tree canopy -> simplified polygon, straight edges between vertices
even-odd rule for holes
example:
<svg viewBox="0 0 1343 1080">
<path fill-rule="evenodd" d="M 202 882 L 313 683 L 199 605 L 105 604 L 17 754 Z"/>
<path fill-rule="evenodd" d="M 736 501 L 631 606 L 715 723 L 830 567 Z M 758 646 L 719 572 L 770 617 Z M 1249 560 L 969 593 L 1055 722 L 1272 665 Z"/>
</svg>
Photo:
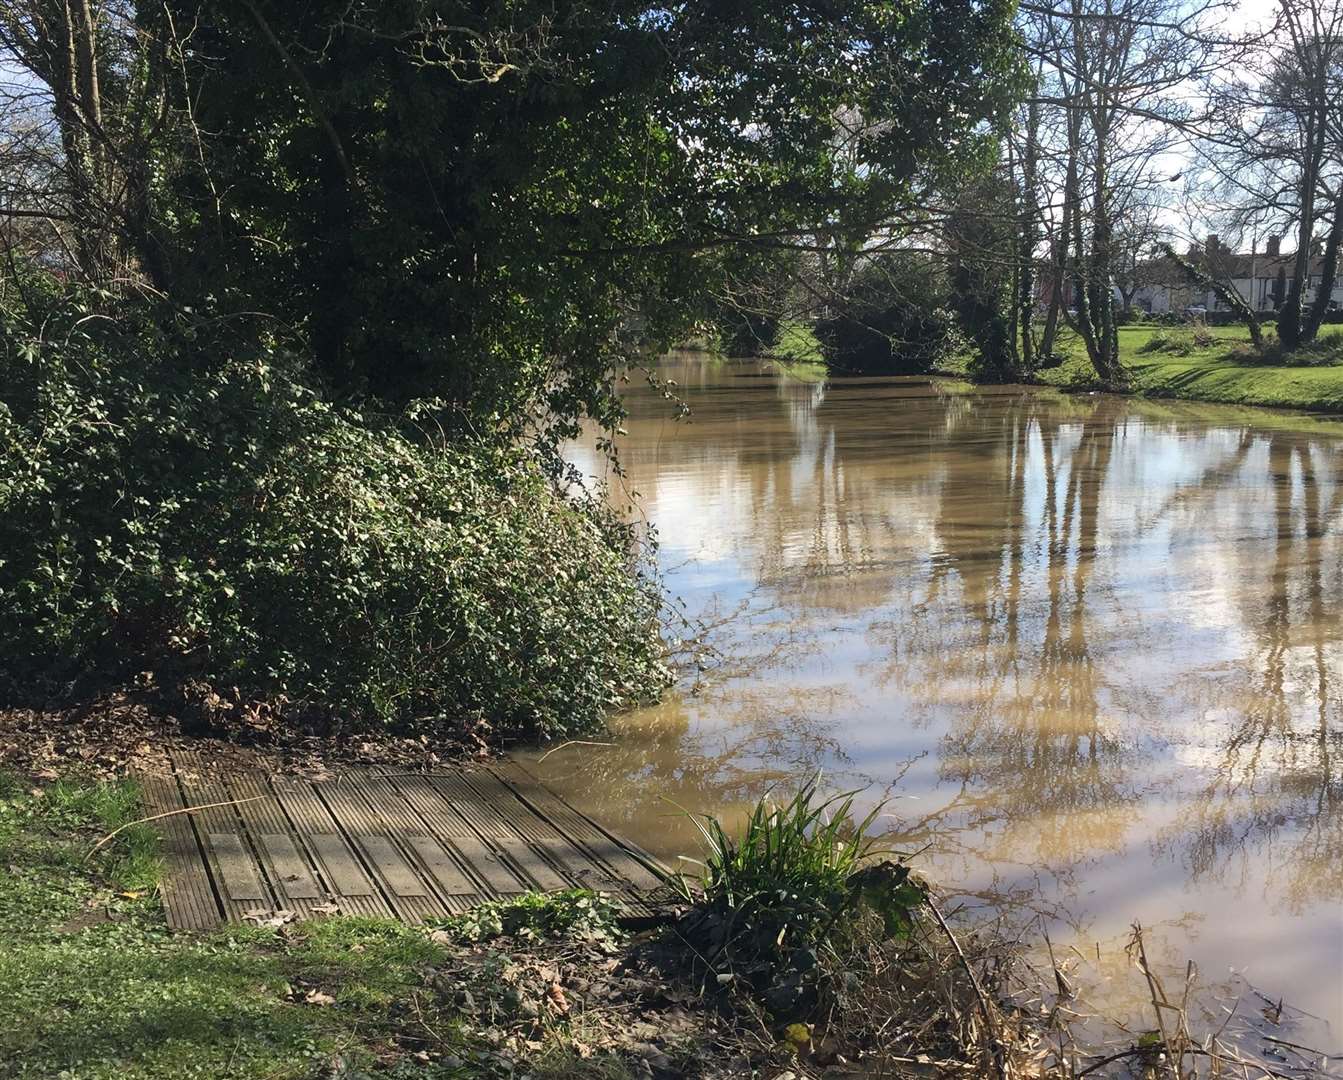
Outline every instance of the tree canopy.
<svg viewBox="0 0 1343 1080">
<path fill-rule="evenodd" d="M 88 95 L 63 100 L 62 79 L 52 88 L 59 110 L 85 139 L 134 141 L 135 155 L 121 154 L 140 218 L 122 229 L 143 273 L 180 303 L 228 312 L 265 312 L 300 334 L 325 382 L 336 391 L 390 400 L 438 396 L 473 430 L 512 434 L 540 418 L 614 420 L 610 367 L 622 334 L 653 343 L 669 341 L 699 308 L 730 248 L 806 242 L 815 228 L 840 219 L 876 226 L 919 188 L 983 152 L 984 124 L 1008 105 L 1017 63 L 1008 0 L 806 0 L 790 3 L 700 0 L 685 3 L 401 0 L 394 4 L 331 0 L 172 0 L 161 7 L 91 6 L 95 42 L 141 42 L 92 50 L 106 63 L 98 123 L 81 113 Z M 50 71 L 40 39 L 56 37 L 59 5 L 7 4 L 10 46 L 39 75 Z M 136 112 L 143 123 L 109 119 Z"/>
</svg>

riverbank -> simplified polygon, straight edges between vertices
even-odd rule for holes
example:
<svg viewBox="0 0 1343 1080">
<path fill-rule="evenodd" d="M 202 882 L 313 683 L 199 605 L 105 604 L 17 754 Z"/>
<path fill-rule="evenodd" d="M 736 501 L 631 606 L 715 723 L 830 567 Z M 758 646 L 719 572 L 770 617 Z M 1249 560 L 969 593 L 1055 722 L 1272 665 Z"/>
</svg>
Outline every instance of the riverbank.
<svg viewBox="0 0 1343 1080">
<path fill-rule="evenodd" d="M 1036 1025 L 978 1000 L 958 952 L 908 925 L 895 949 L 882 933 L 822 947 L 796 968 L 787 1004 L 775 993 L 773 1014 L 758 1002 L 755 968 L 716 976 L 697 966 L 718 923 L 708 902 L 672 929 L 631 935 L 620 928 L 616 907 L 597 892 L 530 894 L 487 904 L 423 927 L 332 912 L 303 922 L 287 911 L 256 910 L 244 925 L 196 934 L 168 931 L 157 896 L 162 869 L 154 827 L 142 821 L 138 789 L 126 780 L 97 781 L 46 771 L 0 773 L 0 942 L 0 1076 L 7 1079 L 134 1080 L 141 1078 L 407 1080 L 726 1080 L 730 1077 L 852 1076 L 847 1065 L 862 1060 L 893 1077 L 924 1074 L 915 1059 L 978 1075 L 994 1030 L 1002 1053 L 1023 1061 L 1036 1055 Z M 828 1025 L 812 1022 L 821 1005 L 800 1003 L 807 993 L 824 995 Z M 906 1021 L 898 1041 L 881 1038 L 882 1019 Z M 840 955 L 847 961 L 842 978 L 827 990 L 828 966 Z M 966 944 L 971 962 L 988 963 L 980 944 Z"/>
<path fill-rule="evenodd" d="M 1189 1032 L 1184 1006 L 1165 1005 L 1167 1027 L 1137 1035 L 1122 1026 L 1094 1042 L 1095 1011 L 1080 996 L 1096 976 L 1050 954 L 1042 976 L 1029 964 L 1020 934 L 993 919 L 950 929 L 931 891 L 898 863 L 850 815 L 850 801 L 806 785 L 789 803 L 761 802 L 742 837 L 730 838 L 706 817 L 706 877 L 667 926 L 632 935 L 605 894 L 584 890 L 508 897 L 414 927 L 389 918 L 344 915 L 334 903 L 305 920 L 259 905 L 240 924 L 196 933 L 169 931 L 158 894 L 165 878 L 159 836 L 134 781 L 51 766 L 12 767 L 13 754 L 0 753 L 0 1079 L 147 1080 L 165 1076 L 233 1080 L 842 1080 L 878 1075 L 900 1080 L 931 1075 L 1026 1076 L 1055 1080 L 1086 1072 L 1109 1077 L 1206 1052 Z M 1237 1061 L 1237 1042 L 1259 1030 L 1242 1022 L 1234 1040 L 1224 1021 L 1215 1050 Z M 31 750 L 27 762 L 75 760 Z M 1324 1076 L 1304 1061 L 1296 1076 Z M 321 762 L 283 762 L 310 772 Z"/>
<path fill-rule="evenodd" d="M 1129 374 L 1128 392 L 1147 397 L 1343 413 L 1343 326 L 1327 326 L 1322 330 L 1319 350 L 1311 351 L 1309 364 L 1265 363 L 1252 351 L 1247 330 L 1239 326 L 1208 328 L 1209 339 L 1200 345 L 1187 328 L 1139 325 L 1119 328 L 1121 362 Z M 1038 373 L 1037 382 L 1070 391 L 1097 389 L 1096 379 L 1080 339 L 1071 334 L 1061 343 L 1068 357 L 1061 366 Z"/>
</svg>

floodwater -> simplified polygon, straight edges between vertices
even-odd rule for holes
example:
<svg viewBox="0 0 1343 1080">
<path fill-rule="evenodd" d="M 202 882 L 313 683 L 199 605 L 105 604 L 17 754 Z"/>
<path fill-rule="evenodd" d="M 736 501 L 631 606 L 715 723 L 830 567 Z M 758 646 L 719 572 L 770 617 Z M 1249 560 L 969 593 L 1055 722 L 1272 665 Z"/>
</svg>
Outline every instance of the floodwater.
<svg viewBox="0 0 1343 1080">
<path fill-rule="evenodd" d="M 668 860 L 701 853 L 682 809 L 735 817 L 773 786 L 786 792 L 821 769 L 827 788 L 861 788 L 865 805 L 886 797 L 889 829 L 918 866 L 964 902 L 1042 914 L 1058 948 L 1112 958 L 1133 919 L 1141 920 L 1172 969 L 1192 958 L 1211 982 L 1242 972 L 1262 992 L 1304 1011 L 1314 1036 L 1343 1046 L 1343 424 L 1265 411 L 941 385 L 921 379 L 849 378 L 811 386 L 762 366 L 674 353 L 659 368 L 692 410 L 683 420 L 659 392 L 631 377 L 620 479 L 591 448 L 576 448 L 574 461 L 625 500 L 633 492 L 660 537 L 660 561 L 687 614 L 708 624 L 704 670 L 658 705 L 619 719 L 615 746 L 564 748 L 539 764 L 545 778 L 588 811 Z"/>
</svg>

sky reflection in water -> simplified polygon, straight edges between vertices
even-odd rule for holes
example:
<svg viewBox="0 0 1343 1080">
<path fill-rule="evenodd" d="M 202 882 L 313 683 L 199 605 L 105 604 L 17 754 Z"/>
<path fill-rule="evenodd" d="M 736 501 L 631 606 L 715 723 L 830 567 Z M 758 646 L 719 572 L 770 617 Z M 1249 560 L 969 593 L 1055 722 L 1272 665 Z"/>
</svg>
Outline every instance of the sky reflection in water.
<svg viewBox="0 0 1343 1080">
<path fill-rule="evenodd" d="M 623 488 L 637 492 L 661 539 L 661 561 L 690 614 L 707 619 L 722 660 L 701 684 L 621 720 L 618 746 L 552 755 L 539 767 L 548 780 L 589 811 L 666 857 L 698 854 L 692 830 L 673 805 L 734 816 L 776 782 L 789 787 L 822 768 L 829 784 L 889 797 L 897 837 L 938 880 L 981 896 L 1022 899 L 1048 912 L 1058 933 L 1087 948 L 1120 935 L 1135 917 L 1155 926 L 1171 958 L 1193 957 L 1209 975 L 1246 968 L 1257 985 L 1329 1020 L 1343 1037 L 1343 424 L 1257 411 L 996 390 L 953 392 L 921 380 L 839 379 L 823 387 L 765 376 L 761 365 L 712 363 L 685 353 L 664 361 L 659 374 L 676 380 L 693 413 L 679 423 L 663 398 L 632 381 Z M 578 446 L 573 459 L 589 473 L 607 476 L 601 458 Z"/>
</svg>

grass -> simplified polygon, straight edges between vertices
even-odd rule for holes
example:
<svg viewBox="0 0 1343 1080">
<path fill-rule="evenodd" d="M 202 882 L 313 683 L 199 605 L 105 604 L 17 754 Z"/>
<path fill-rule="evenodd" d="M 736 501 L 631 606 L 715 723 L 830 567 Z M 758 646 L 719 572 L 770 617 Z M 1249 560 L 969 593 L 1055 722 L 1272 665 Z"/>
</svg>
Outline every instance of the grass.
<svg viewBox="0 0 1343 1080">
<path fill-rule="evenodd" d="M 139 799 L 133 785 L 63 781 L 41 788 L 7 775 L 0 779 L 0 862 L 9 868 L 0 885 L 0 1078 L 74 1078 L 302 1077 L 330 1069 L 337 1058 L 355 1068 L 374 1062 L 395 1044 L 395 1024 L 387 1006 L 421 983 L 420 971 L 442 951 L 422 934 L 381 920 L 342 918 L 307 925 L 286 936 L 271 929 L 237 927 L 196 938 L 168 933 L 154 889 L 159 870 L 153 833 L 134 825 L 87 862 L 84 857 L 99 836 L 135 818 Z"/>
<path fill-rule="evenodd" d="M 777 339 L 769 354 L 769 358 L 776 361 L 776 367 L 786 376 L 811 383 L 824 381 L 828 374 L 819 343 L 808 324 L 797 321 L 784 321 L 781 325 Z"/>
<path fill-rule="evenodd" d="M 1318 346 L 1307 354 L 1310 363 L 1277 364 L 1252 352 L 1247 331 L 1239 326 L 1207 328 L 1212 341 L 1199 347 L 1186 330 L 1139 325 L 1119 328 L 1121 360 L 1129 374 L 1131 392 L 1141 395 L 1229 404 L 1343 412 L 1343 326 L 1324 326 Z M 1096 382 L 1080 338 L 1070 335 L 1060 342 L 1069 358 L 1060 367 L 1039 373 L 1040 381 L 1064 389 L 1090 389 Z M 1175 346 L 1159 347 L 1163 337 Z"/>
</svg>

